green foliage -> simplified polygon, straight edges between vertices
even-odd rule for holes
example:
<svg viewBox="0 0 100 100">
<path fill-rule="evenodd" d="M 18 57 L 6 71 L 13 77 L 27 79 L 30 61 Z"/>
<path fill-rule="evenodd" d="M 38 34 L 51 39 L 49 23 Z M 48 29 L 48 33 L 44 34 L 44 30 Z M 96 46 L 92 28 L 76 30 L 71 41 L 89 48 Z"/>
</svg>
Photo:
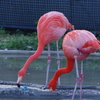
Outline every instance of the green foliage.
<svg viewBox="0 0 100 100">
<path fill-rule="evenodd" d="M 16 49 L 20 50 L 18 49 L 23 50 L 35 50 L 37 46 L 37 38 L 35 37 L 21 36 L 12 36 L 5 39 L 1 40 L 0 41 L 0 49 L 7 49 L 11 50 L 12 48 L 12 50 Z"/>
<path fill-rule="evenodd" d="M 37 46 L 37 44 L 38 40 L 37 42 L 36 32 L 30 33 L 29 35 L 25 36 L 22 31 L 21 31 L 18 29 L 15 31 L 16 32 L 11 35 L 10 36 L 10 32 L 6 31 L 4 28 L 0 28 L 0 49 L 4 49 L 15 50 L 15 49 L 22 50 L 36 50 Z"/>
<path fill-rule="evenodd" d="M 56 43 L 57 42 L 51 42 L 50 45 L 50 50 L 52 50 L 56 51 L 57 50 Z M 59 40 L 58 41 L 59 47 L 58 45 L 60 51 L 62 48 L 62 43 L 63 37 Z M 48 46 L 46 44 L 45 49 L 46 50 L 48 50 Z"/>
<path fill-rule="evenodd" d="M 37 32 L 27 32 L 25 35 L 24 32 L 19 29 L 18 29 L 12 33 L 11 31 L 6 30 L 6 29 L 1 27 L 0 30 L 0 49 L 4 49 L 15 50 L 15 49 L 22 50 L 36 50 L 37 48 L 38 41 L 37 36 Z M 52 50 L 56 50 L 56 42 L 51 42 L 50 45 L 50 49 Z M 59 50 L 63 49 L 62 48 L 62 44 L 63 36 L 59 41 L 58 45 L 59 43 Z M 94 33 L 97 39 L 100 40 L 100 34 L 98 34 Z M 48 49 L 47 44 L 44 49 L 47 50 Z M 34 22 L 37 23 L 37 22 L 38 21 Z"/>
<path fill-rule="evenodd" d="M 1 27 L 0 30 L 0 37 L 4 37 L 9 35 L 9 31 L 5 30 L 5 28 Z"/>
<path fill-rule="evenodd" d="M 100 34 L 99 35 L 98 33 L 97 38 L 100 42 Z"/>
<path fill-rule="evenodd" d="M 13 50 L 17 50 L 15 49 L 20 50 L 36 50 L 37 48 L 38 43 L 37 34 L 36 32 L 30 32 L 26 34 L 28 35 L 24 35 L 24 32 L 19 29 L 18 29 L 14 32 L 12 33 L 8 31 L 3 28 L 0 28 L 0 49 L 5 50 L 3 49 Z M 50 42 L 50 49 L 52 50 L 56 50 L 56 42 L 52 42 L 51 44 Z M 59 50 L 63 49 L 62 48 L 62 39 L 60 39 L 59 42 Z M 45 46 L 45 50 L 47 50 L 47 46 Z"/>
<path fill-rule="evenodd" d="M 21 36 L 10 36 L 0 40 L 0 49 L 17 50 L 15 49 L 22 50 L 36 50 L 37 49 L 38 41 L 37 37 L 23 36 L 25 35 Z M 51 44 L 50 42 L 50 49 L 52 50 L 56 50 L 56 42 L 52 42 Z M 62 45 L 62 40 L 63 39 L 59 40 L 59 48 L 61 51 L 62 48 L 61 43 Z M 47 46 L 46 45 L 45 50 L 47 50 Z"/>
</svg>

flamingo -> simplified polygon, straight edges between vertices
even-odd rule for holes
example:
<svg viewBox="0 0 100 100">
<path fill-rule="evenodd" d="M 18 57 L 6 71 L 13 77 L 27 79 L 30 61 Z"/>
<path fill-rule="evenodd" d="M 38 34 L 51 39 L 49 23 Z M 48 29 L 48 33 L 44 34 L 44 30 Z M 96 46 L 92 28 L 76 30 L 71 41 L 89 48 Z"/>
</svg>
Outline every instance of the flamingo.
<svg viewBox="0 0 100 100">
<path fill-rule="evenodd" d="M 58 82 L 58 78 L 63 74 L 68 73 L 72 71 L 74 67 L 74 63 L 76 66 L 76 82 L 74 90 L 72 97 L 72 100 L 74 100 L 74 98 L 76 90 L 78 83 L 80 83 L 80 100 L 81 100 L 82 96 L 82 85 L 84 76 L 83 71 L 83 63 L 80 64 L 82 64 L 81 69 L 81 74 L 79 75 L 77 60 L 81 60 L 81 61 L 89 56 L 90 53 L 93 53 L 97 51 L 95 50 L 100 50 L 100 43 L 92 33 L 86 30 L 75 30 L 68 32 L 65 36 L 63 40 L 62 46 L 64 54 L 66 57 L 67 64 L 65 68 L 58 69 L 55 73 L 53 77 L 48 84 L 48 87 L 54 91 L 56 90 L 57 82 Z"/>
<path fill-rule="evenodd" d="M 50 54 L 50 47 L 49 43 L 55 41 L 56 41 L 61 38 L 68 29 L 74 29 L 74 27 L 68 20 L 64 15 L 63 13 L 55 11 L 51 11 L 47 13 L 40 17 L 39 22 L 38 20 L 37 30 L 38 42 L 38 46 L 36 52 L 28 58 L 22 69 L 18 72 L 17 86 L 20 87 L 20 83 L 21 83 L 31 62 L 39 57 L 44 49 L 45 45 L 49 44 L 48 45 L 48 51 L 49 49 L 48 58 L 48 67 L 50 64 L 51 59 Z M 46 81 L 48 81 L 47 79 Z M 48 75 L 48 72 L 47 73 Z"/>
</svg>

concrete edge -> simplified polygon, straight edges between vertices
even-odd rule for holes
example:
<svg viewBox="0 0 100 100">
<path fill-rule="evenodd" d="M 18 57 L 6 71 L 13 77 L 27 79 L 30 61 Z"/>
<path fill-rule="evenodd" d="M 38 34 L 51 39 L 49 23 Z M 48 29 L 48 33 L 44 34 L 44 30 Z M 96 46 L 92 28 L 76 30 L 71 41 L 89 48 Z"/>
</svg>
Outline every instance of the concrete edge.
<svg viewBox="0 0 100 100">
<path fill-rule="evenodd" d="M 22 50 L 0 50 L 0 57 L 29 57 L 29 56 L 34 54 L 35 52 L 36 51 Z M 92 57 L 92 60 L 94 56 L 96 60 L 97 59 L 100 58 L 100 53 L 98 52 L 95 53 L 92 53 L 86 58 L 89 59 L 87 58 L 91 59 Z M 40 57 L 38 58 L 47 58 L 48 56 L 48 51 L 43 51 Z M 52 58 L 57 58 L 57 51 L 50 51 L 51 53 Z M 65 58 L 63 51 L 59 51 L 60 57 L 60 59 Z"/>
<path fill-rule="evenodd" d="M 18 86 L 12 85 L 7 85 L 3 84 L 5 85 L 0 85 L 0 98 L 1 96 L 4 97 L 17 97 L 30 98 L 28 97 L 37 98 L 42 98 L 42 97 L 46 99 L 47 98 L 64 98 L 68 97 L 66 98 L 71 98 L 73 93 L 73 90 L 74 86 L 70 87 L 71 86 L 64 86 L 66 87 L 62 86 L 58 86 L 58 89 L 54 92 L 52 92 L 48 89 L 43 89 L 43 85 L 39 85 L 33 84 L 29 85 L 26 87 L 25 83 L 23 87 L 22 85 L 21 88 L 16 87 Z M 100 98 L 100 90 L 95 87 L 97 86 L 91 86 L 85 87 L 84 85 L 83 90 L 83 97 L 86 98 Z M 76 91 L 76 95 L 74 96 L 78 96 L 79 99 L 79 92 L 80 94 L 79 90 L 80 92 L 79 87 Z"/>
</svg>

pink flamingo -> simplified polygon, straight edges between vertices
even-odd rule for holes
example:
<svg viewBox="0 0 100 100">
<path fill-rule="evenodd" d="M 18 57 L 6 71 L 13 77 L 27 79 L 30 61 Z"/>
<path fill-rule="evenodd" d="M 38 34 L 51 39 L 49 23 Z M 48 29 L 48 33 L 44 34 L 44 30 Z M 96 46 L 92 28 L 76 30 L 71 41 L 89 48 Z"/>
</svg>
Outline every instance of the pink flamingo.
<svg viewBox="0 0 100 100">
<path fill-rule="evenodd" d="M 63 13 L 55 11 L 50 11 L 52 12 L 49 12 L 40 17 L 39 21 L 38 22 L 37 28 L 38 42 L 38 46 L 36 52 L 28 58 L 22 69 L 18 72 L 18 75 L 17 86 L 20 87 L 20 84 L 26 73 L 27 69 L 32 61 L 38 58 L 41 54 L 44 49 L 45 45 L 49 44 L 48 45 L 48 51 L 49 49 L 48 58 L 48 66 L 49 68 L 51 59 L 50 54 L 50 48 L 49 43 L 55 41 L 56 41 L 61 38 L 68 29 L 74 29 L 74 26 L 73 25 L 69 23 L 68 19 L 65 17 Z M 47 74 L 46 83 L 46 85 L 48 80 L 48 76 Z M 47 73 L 48 75 L 48 70 L 49 71 L 48 69 Z"/>
<path fill-rule="evenodd" d="M 84 30 L 74 30 L 72 31 L 67 33 L 64 38 L 62 45 L 63 50 L 65 57 L 66 55 L 67 64 L 65 68 L 58 69 L 55 73 L 53 78 L 50 81 L 48 85 L 49 85 L 49 89 L 50 88 L 54 91 L 55 91 L 57 84 L 58 79 L 62 74 L 69 73 L 71 70 L 72 72 L 72 70 L 74 66 L 74 62 L 76 65 L 76 82 L 72 98 L 72 100 L 74 100 L 74 97 L 78 83 L 80 82 L 80 100 L 81 100 L 82 96 L 82 84 L 84 76 L 83 71 L 83 64 L 81 67 L 81 74 L 79 75 L 77 60 L 82 60 L 86 58 L 86 56 L 87 58 L 89 54 L 92 53 L 96 52 L 97 49 L 100 50 L 100 43 L 92 33 L 88 31 Z"/>
</svg>

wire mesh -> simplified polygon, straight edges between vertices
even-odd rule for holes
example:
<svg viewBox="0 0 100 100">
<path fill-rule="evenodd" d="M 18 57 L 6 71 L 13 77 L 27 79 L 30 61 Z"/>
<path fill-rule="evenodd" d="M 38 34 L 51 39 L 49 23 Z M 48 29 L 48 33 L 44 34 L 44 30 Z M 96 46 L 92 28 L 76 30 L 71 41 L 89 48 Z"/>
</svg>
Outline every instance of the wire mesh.
<svg viewBox="0 0 100 100">
<path fill-rule="evenodd" d="M 100 28 L 99 29 L 100 25 L 100 16 L 99 12 L 100 6 L 100 1 L 98 0 L 69 0 L 71 1 L 70 5 L 71 3 L 71 19 L 72 17 L 71 22 L 73 23 L 77 29 L 86 29 L 92 31 L 97 31 L 98 30 L 99 32 Z"/>
<path fill-rule="evenodd" d="M 72 24 L 74 24 L 76 29 L 87 29 L 91 31 L 99 31 L 100 21 L 100 16 L 99 12 L 100 6 L 100 0 L 0 0 L 0 26 L 10 27 L 25 28 L 33 29 L 37 24 L 37 22 L 40 16 L 41 16 L 45 13 L 49 12 L 50 11 L 59 11 L 65 14 L 65 15 L 69 20 Z"/>
<path fill-rule="evenodd" d="M 63 3 L 62 0 L 0 0 L 0 13 L 1 11 L 0 17 L 1 21 L 0 19 L 0 26 L 16 27 L 31 28 L 36 27 L 37 22 L 40 16 L 41 16 L 45 13 L 49 12 L 50 11 L 59 11 L 65 13 L 67 16 L 68 17 L 70 18 L 70 9 L 69 4 L 70 6 L 69 2 L 70 4 L 69 0 L 67 0 L 67 3 L 66 0 L 63 0 Z M 67 12 L 66 10 L 67 8 Z M 66 6 L 67 5 L 69 6 Z"/>
</svg>

